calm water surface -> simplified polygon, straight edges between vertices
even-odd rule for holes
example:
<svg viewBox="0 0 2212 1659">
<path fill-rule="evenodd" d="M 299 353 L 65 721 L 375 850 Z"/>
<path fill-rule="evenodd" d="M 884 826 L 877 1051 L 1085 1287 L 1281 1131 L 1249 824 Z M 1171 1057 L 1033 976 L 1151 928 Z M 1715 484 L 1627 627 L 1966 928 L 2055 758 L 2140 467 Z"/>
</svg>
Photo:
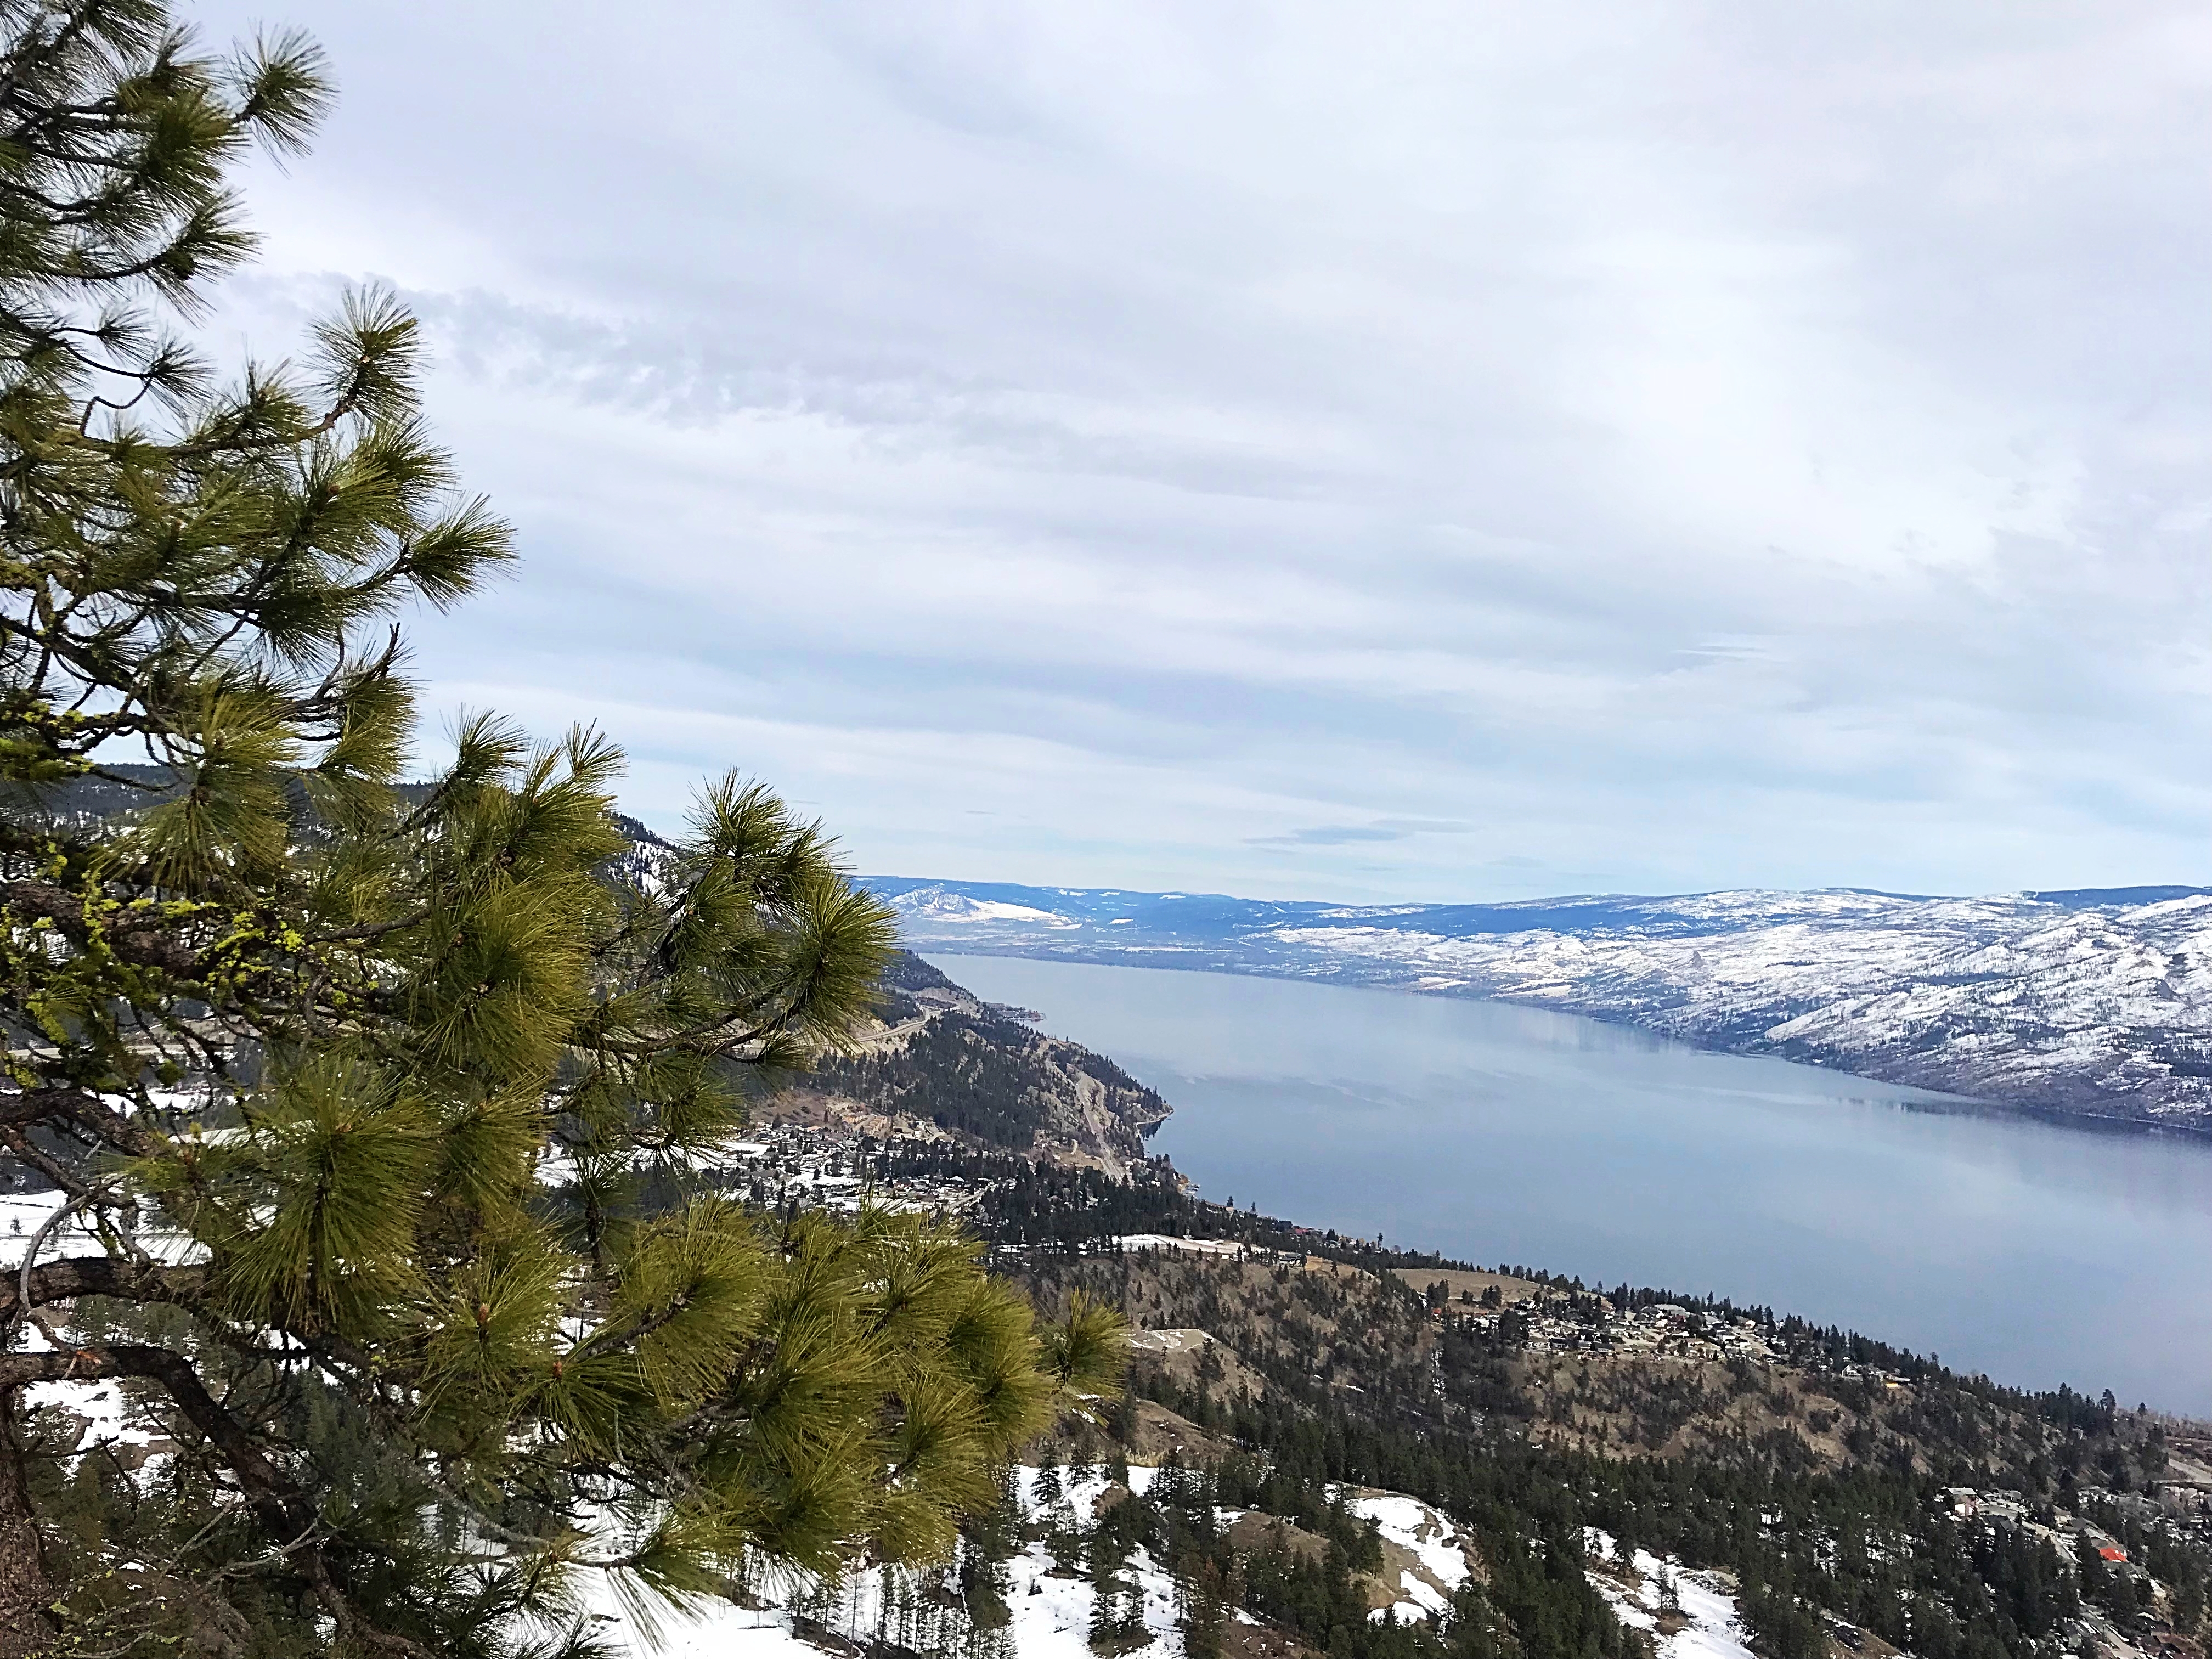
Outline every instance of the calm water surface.
<svg viewBox="0 0 2212 1659">
<path fill-rule="evenodd" d="M 2205 1274 L 2212 1258 L 2212 1143 L 2089 1130 L 1947 1109 L 1945 1098 L 1784 1062 L 1712 1054 L 1587 1019 L 1504 1005 L 1209 974 L 935 954 L 930 960 L 980 995 L 1042 1011 L 1046 1028 L 1109 1055 L 1177 1109 L 1155 1142 L 1206 1192 L 1279 1216 L 1483 1262 L 1518 1261 L 1584 1277 L 1718 1294 L 1849 1327 L 2023 1386 L 2073 1385 L 2196 1414 L 2212 1414 L 2212 1324 Z"/>
</svg>

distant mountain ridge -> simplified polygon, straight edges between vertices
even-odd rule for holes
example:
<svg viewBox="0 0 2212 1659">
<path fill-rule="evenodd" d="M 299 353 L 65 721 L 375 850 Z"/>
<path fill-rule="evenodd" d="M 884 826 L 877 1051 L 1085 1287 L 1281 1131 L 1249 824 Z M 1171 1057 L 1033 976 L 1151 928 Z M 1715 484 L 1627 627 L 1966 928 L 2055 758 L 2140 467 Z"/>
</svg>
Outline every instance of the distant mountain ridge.
<svg viewBox="0 0 2212 1659">
<path fill-rule="evenodd" d="M 2038 1112 L 2212 1131 L 2212 888 L 2180 885 L 2061 890 L 1973 897 L 1896 894 L 1844 887 L 1797 892 L 1753 890 L 1670 896 L 1579 895 L 1487 904 L 1356 906 L 1194 895 L 870 877 L 863 881 L 898 911 L 908 947 L 1260 974 L 1518 1001 L 1607 1019 L 1725 1051 L 1771 1054 Z"/>
</svg>

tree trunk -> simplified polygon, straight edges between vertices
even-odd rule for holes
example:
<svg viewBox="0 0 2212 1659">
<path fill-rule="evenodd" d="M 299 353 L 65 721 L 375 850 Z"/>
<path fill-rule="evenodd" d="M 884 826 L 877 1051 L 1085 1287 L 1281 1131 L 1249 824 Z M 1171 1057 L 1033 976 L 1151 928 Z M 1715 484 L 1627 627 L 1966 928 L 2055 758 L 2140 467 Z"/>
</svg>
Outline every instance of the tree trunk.
<svg viewBox="0 0 2212 1659">
<path fill-rule="evenodd" d="M 19 1390 L 0 1388 L 0 1659 L 21 1659 L 46 1647 L 59 1632 L 50 1607 L 54 1596 L 32 1511 L 18 1422 Z"/>
</svg>

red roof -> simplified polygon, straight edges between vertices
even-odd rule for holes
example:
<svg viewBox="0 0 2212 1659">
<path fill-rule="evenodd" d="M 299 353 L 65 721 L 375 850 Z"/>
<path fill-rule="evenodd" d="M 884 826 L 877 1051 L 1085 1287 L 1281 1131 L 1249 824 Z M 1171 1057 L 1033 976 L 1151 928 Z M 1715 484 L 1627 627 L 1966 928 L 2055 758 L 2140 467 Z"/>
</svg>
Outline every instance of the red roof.
<svg viewBox="0 0 2212 1659">
<path fill-rule="evenodd" d="M 2128 1553 L 2124 1548 L 2115 1546 L 2104 1546 L 2098 1548 L 2100 1558 L 2108 1561 L 2126 1561 Z"/>
</svg>

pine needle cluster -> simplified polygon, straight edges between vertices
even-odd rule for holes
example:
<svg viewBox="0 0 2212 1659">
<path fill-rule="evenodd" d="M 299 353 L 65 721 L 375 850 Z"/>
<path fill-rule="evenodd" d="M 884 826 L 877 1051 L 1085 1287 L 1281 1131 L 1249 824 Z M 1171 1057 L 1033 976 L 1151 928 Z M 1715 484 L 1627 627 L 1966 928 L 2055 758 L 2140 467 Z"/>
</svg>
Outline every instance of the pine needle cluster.
<svg viewBox="0 0 2212 1659">
<path fill-rule="evenodd" d="M 647 871 L 629 860 L 612 795 L 621 753 L 592 731 L 541 744 L 492 715 L 464 723 L 438 776 L 407 783 L 418 726 L 398 622 L 410 606 L 456 605 L 513 556 L 509 528 L 460 483 L 422 419 L 416 322 L 388 293 L 360 294 L 316 331 L 299 360 L 218 374 L 184 325 L 252 245 L 225 178 L 254 143 L 296 150 L 331 96 L 317 50 L 294 34 L 210 54 L 155 0 L 0 0 L 0 1158 L 53 1188 L 64 1209 L 0 1284 L 0 1658 L 50 1651 L 586 1652 L 593 1583 L 609 1580 L 642 1607 L 718 1593 L 764 1560 L 814 1571 L 941 1558 L 964 1514 L 998 1501 L 997 1468 L 1058 1409 L 1112 1389 L 1120 1346 L 1114 1317 L 1085 1306 L 1044 1331 L 958 1233 L 913 1216 L 762 1217 L 718 1194 L 714 1165 L 758 1085 L 860 1030 L 893 933 L 887 912 L 842 876 L 831 843 L 764 788 L 732 777 L 706 788 L 675 852 Z M 26 1407 L 36 1384 L 120 1378 L 174 1443 L 155 1474 L 57 1456 L 55 1415 Z M 87 788 L 124 798 L 121 811 L 82 811 Z"/>
</svg>

